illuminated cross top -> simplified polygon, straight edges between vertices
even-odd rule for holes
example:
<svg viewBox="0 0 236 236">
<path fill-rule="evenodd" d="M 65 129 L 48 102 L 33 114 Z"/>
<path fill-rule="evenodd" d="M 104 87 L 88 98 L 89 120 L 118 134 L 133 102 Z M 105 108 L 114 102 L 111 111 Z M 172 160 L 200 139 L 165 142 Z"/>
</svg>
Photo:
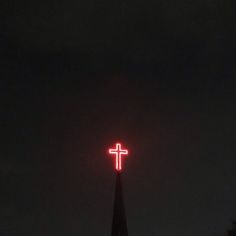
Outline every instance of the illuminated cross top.
<svg viewBox="0 0 236 236">
<path fill-rule="evenodd" d="M 115 167 L 117 171 L 121 171 L 122 169 L 122 163 L 121 159 L 122 155 L 128 155 L 128 151 L 127 149 L 123 149 L 122 150 L 121 145 L 120 143 L 116 143 L 115 148 L 110 148 L 109 150 L 109 154 L 115 154 L 116 160 L 116 165 Z"/>
</svg>

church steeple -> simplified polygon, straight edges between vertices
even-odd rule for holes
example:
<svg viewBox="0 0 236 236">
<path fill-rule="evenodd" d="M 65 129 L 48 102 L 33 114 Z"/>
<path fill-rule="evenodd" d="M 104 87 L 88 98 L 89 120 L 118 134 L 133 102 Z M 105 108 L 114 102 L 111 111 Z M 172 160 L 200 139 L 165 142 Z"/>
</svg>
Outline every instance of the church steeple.
<svg viewBox="0 0 236 236">
<path fill-rule="evenodd" d="M 123 196 L 122 183 L 121 176 L 121 172 L 117 171 L 116 176 L 116 177 L 115 196 L 114 201 L 113 215 L 112 228 L 111 236 L 128 236 L 127 222 L 126 218 L 124 202 Z"/>
<path fill-rule="evenodd" d="M 122 156 L 127 155 L 128 155 L 128 150 L 126 149 L 122 149 L 122 145 L 120 143 L 116 143 L 114 148 L 110 148 L 108 151 L 109 154 L 115 155 L 115 163 L 116 175 L 115 192 L 114 205 L 113 212 L 112 229 L 111 236 L 128 236 L 127 222 L 126 219 L 125 209 L 123 197 L 122 182 L 121 178 L 122 164 Z"/>
<path fill-rule="evenodd" d="M 228 236 L 236 236 L 236 221 L 233 222 L 234 225 L 232 226 L 234 226 L 232 230 L 228 231 Z"/>
</svg>

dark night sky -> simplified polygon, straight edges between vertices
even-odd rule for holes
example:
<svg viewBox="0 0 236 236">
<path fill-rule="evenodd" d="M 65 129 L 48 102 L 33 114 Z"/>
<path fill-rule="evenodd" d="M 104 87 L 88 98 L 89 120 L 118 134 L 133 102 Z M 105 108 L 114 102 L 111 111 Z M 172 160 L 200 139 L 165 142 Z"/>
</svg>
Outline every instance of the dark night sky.
<svg viewBox="0 0 236 236">
<path fill-rule="evenodd" d="M 0 136 L 1 140 L 0 157 L 0 236 L 39 236 L 44 235 L 71 236 L 110 235 L 115 178 L 112 158 L 107 156 L 106 150 L 118 139 L 130 150 L 130 156 L 125 160 L 123 178 L 129 234 L 139 236 L 215 236 L 224 235 L 231 226 L 231 221 L 236 219 L 236 166 L 235 149 L 236 113 L 235 104 L 236 100 L 235 63 L 236 34 L 235 27 L 236 18 L 234 1 L 206 0 L 112 1 L 104 0 L 62 1 L 11 1 L 0 2 Z"/>
</svg>

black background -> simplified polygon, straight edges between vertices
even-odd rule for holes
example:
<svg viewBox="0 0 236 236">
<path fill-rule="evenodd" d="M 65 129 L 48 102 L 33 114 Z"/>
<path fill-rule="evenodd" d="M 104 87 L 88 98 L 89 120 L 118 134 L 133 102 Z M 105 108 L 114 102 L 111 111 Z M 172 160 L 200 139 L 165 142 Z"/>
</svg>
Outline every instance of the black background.
<svg viewBox="0 0 236 236">
<path fill-rule="evenodd" d="M 1 18 L 0 47 L 0 111 L 1 131 L 0 166 L 1 184 L 0 207 L 0 235 L 110 235 L 115 178 L 113 158 L 107 155 L 107 149 L 119 140 L 129 149 L 130 155 L 124 162 L 123 183 L 129 231 L 130 235 L 181 235 L 204 236 L 223 235 L 231 226 L 231 221 L 235 218 L 236 204 L 235 115 L 236 88 L 235 77 L 235 3 L 231 1 L 208 0 L 150 1 L 71 1 L 26 1 L 5 1 L 0 3 Z"/>
</svg>

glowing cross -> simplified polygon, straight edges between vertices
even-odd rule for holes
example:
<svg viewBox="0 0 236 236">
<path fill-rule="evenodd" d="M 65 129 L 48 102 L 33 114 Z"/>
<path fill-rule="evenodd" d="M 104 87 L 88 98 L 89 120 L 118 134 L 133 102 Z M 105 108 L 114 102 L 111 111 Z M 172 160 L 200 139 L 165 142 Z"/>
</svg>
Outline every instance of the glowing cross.
<svg viewBox="0 0 236 236">
<path fill-rule="evenodd" d="M 126 149 L 121 149 L 121 145 L 120 143 L 116 143 L 115 147 L 116 145 L 115 149 L 109 149 L 109 154 L 115 154 L 116 158 L 116 165 L 115 167 L 117 171 L 121 171 L 122 169 L 122 164 L 121 166 L 122 162 L 121 159 L 122 155 L 128 155 L 128 150 Z"/>
</svg>

